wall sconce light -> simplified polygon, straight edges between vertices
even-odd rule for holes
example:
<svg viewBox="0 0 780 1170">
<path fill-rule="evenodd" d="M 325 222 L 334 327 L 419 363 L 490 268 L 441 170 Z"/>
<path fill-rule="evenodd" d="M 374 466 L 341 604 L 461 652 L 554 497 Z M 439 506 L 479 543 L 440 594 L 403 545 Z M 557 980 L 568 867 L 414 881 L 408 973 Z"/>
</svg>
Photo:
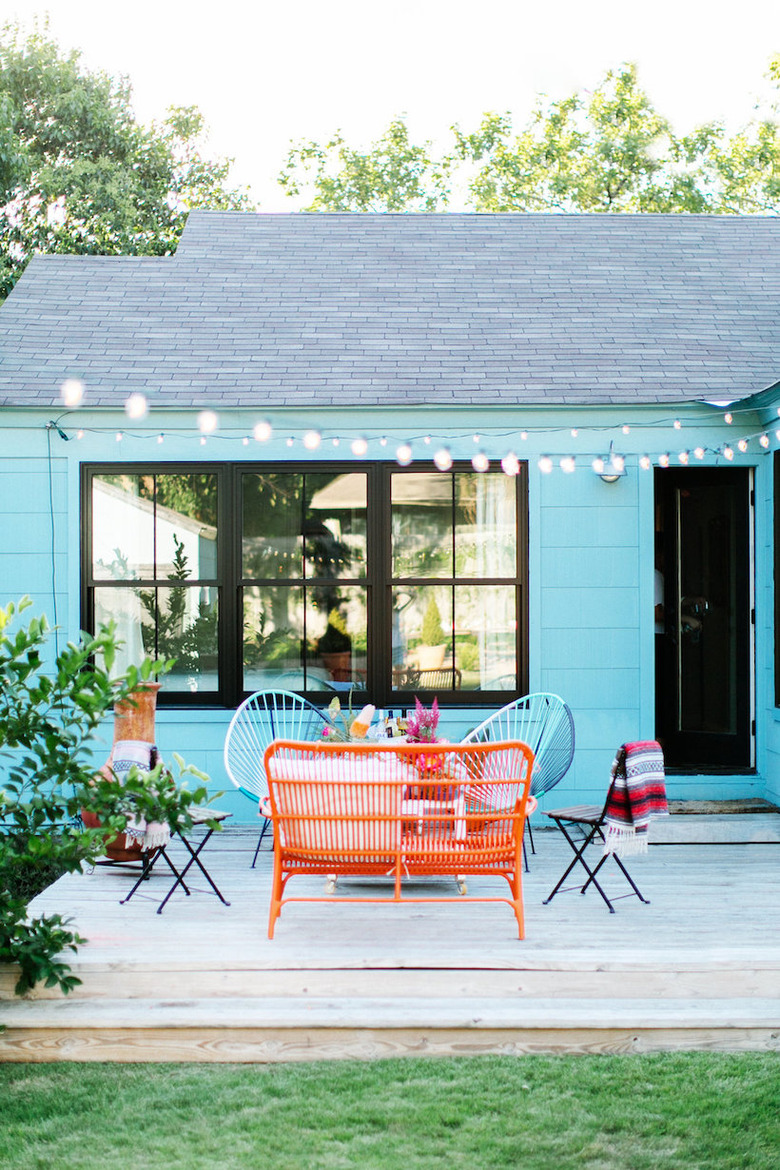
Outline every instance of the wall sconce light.
<svg viewBox="0 0 780 1170">
<path fill-rule="evenodd" d="M 611 441 L 607 457 L 599 457 L 593 461 L 593 469 L 605 483 L 614 483 L 627 474 L 624 456 L 613 452 L 613 441 Z"/>
</svg>

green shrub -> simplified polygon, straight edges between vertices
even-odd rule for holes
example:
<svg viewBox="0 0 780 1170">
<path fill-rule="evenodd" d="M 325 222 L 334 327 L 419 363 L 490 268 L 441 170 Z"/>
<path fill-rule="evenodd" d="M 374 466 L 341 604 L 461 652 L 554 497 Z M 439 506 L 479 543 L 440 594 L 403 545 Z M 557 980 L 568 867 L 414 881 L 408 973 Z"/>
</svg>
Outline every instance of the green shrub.
<svg viewBox="0 0 780 1170">
<path fill-rule="evenodd" d="M 26 600 L 0 609 L 0 775 L 0 962 L 18 963 L 21 974 L 15 990 L 21 994 L 41 981 L 67 992 L 78 982 L 60 956 L 84 942 L 59 915 L 28 918 L 28 901 L 45 886 L 47 878 L 74 871 L 102 854 L 105 839 L 125 829 L 128 813 L 182 827 L 191 825 L 188 808 L 207 799 L 205 785 L 188 792 L 161 763 L 146 776 L 132 770 L 123 786 L 96 774 L 91 759 L 92 742 L 104 716 L 118 702 L 130 702 L 137 685 L 165 673 L 173 663 L 147 660 L 116 680 L 110 677 L 117 647 L 113 622 L 94 636 L 83 634 L 77 644 L 69 642 L 47 671 L 43 656 L 51 630 L 45 617 L 34 618 L 11 633 L 12 619 L 31 604 Z M 84 828 L 79 811 L 86 805 L 98 815 L 102 828 Z M 176 757 L 180 777 L 191 773 L 206 782 L 208 778 Z"/>
</svg>

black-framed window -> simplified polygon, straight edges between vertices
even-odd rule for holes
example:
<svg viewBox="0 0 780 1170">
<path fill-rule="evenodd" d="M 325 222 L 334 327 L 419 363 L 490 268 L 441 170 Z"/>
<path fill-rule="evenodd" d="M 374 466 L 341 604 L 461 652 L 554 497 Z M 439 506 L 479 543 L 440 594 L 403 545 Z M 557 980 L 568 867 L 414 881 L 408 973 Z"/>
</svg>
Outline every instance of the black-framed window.
<svg viewBox="0 0 780 1170">
<path fill-rule="evenodd" d="M 384 707 L 402 706 L 426 692 L 454 705 L 494 702 L 527 688 L 527 478 L 524 464 L 515 478 L 498 471 L 477 473 L 467 464 L 445 472 L 388 464 L 152 463 L 83 465 L 82 473 L 82 599 L 84 627 L 90 629 L 109 617 L 116 621 L 126 663 L 149 655 L 177 659 L 161 693 L 160 702 L 236 705 L 243 695 L 268 687 L 283 687 L 325 700 L 335 692 L 353 690 Z"/>
</svg>

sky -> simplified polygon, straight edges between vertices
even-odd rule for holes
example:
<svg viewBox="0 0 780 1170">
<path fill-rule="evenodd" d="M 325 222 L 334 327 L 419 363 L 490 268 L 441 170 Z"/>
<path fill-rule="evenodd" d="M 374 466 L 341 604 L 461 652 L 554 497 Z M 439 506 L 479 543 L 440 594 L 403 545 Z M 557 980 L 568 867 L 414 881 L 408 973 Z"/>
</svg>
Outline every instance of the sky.
<svg viewBox="0 0 780 1170">
<path fill-rule="evenodd" d="M 780 0 L 652 0 L 641 5 L 634 0 L 403 0 L 378 5 L 368 0 L 209 0 L 132 0 L 131 4 L 95 0 L 0 0 L 0 18 L 30 27 L 35 17 L 48 16 L 51 35 L 65 48 L 80 49 L 87 67 L 130 77 L 135 113 L 143 123 L 162 116 L 169 105 L 198 105 L 210 130 L 206 154 L 235 158 L 231 180 L 248 187 L 263 211 L 292 211 L 297 206 L 275 183 L 292 140 L 325 140 L 339 128 L 350 145 L 367 147 L 395 117 L 406 116 L 412 138 L 448 144 L 451 124 L 474 130 L 485 110 L 510 111 L 517 129 L 525 123 L 539 94 L 557 98 L 596 87 L 609 69 L 632 60 L 654 105 L 680 132 L 708 120 L 723 120 L 733 129 L 749 120 L 758 97 L 769 92 L 764 78 L 771 55 L 780 53 Z"/>
</svg>

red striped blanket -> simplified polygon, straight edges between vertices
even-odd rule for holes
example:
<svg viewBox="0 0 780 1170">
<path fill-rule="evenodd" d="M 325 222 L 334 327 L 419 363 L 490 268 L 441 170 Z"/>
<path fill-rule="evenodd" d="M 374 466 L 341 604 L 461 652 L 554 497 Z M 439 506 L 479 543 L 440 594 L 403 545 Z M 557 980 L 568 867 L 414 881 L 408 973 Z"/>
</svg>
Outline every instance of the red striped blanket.
<svg viewBox="0 0 780 1170">
<path fill-rule="evenodd" d="M 612 766 L 612 783 L 607 800 L 605 853 L 613 852 L 621 857 L 647 851 L 649 821 L 651 817 L 668 813 L 665 786 L 665 775 L 662 749 L 656 741 L 640 741 L 621 745 Z"/>
</svg>

